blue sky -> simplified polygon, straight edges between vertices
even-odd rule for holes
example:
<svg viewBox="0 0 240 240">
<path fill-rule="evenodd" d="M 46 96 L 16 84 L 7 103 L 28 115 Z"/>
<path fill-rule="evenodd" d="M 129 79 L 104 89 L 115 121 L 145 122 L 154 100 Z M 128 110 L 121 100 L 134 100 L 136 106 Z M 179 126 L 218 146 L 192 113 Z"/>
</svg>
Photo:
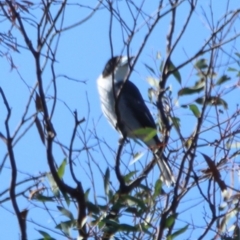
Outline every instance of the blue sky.
<svg viewBox="0 0 240 240">
<path fill-rule="evenodd" d="M 96 84 L 96 80 L 102 71 L 105 64 L 111 55 L 109 40 L 109 12 L 103 8 L 93 15 L 88 21 L 77 27 L 62 33 L 59 44 L 55 66 L 57 78 L 58 100 L 53 120 L 58 140 L 65 144 L 69 145 L 74 123 L 71 111 L 77 110 L 79 119 L 85 117 L 87 121 L 83 123 L 74 147 L 78 149 L 83 147 L 82 141 L 87 141 L 88 146 L 94 146 L 88 156 L 83 150 L 76 160 L 76 172 L 83 184 L 85 190 L 92 186 L 87 172 L 81 170 L 89 166 L 89 162 L 94 172 L 96 191 L 99 196 L 103 194 L 103 182 L 101 174 L 96 165 L 100 167 L 101 171 L 105 172 L 108 162 L 114 167 L 113 152 L 117 150 L 118 134 L 109 125 L 101 113 Z M 35 66 L 31 55 L 26 49 L 19 49 L 20 53 L 11 52 L 16 69 L 11 70 L 9 63 L 5 57 L 0 58 L 1 69 L 0 74 L 0 84 L 3 89 L 12 109 L 12 114 L 10 122 L 11 134 L 17 128 L 29 97 L 29 89 L 24 82 L 33 87 L 36 81 Z M 165 58 L 166 36 L 169 30 L 169 16 L 167 15 L 159 23 L 148 41 L 135 66 L 131 79 L 139 88 L 144 98 L 148 101 L 147 92 L 149 85 L 146 80 L 149 75 L 144 63 L 157 69 L 161 61 L 155 65 L 155 57 L 158 51 Z M 40 173 L 49 171 L 45 154 L 45 149 L 39 137 L 35 126 L 33 126 L 22 140 L 14 147 L 17 164 L 20 171 L 18 180 L 25 179 L 29 173 L 36 175 Z M 204 16 L 204 10 L 210 16 L 209 1 L 202 0 L 194 14 L 190 23 L 182 39 L 174 52 L 172 59 L 176 66 L 185 60 L 200 48 L 199 47 L 209 38 L 210 30 Z M 11 203 L 6 203 L 0 209 L 1 218 L 0 225 L 12 227 L 2 229 L 1 235 L 3 239 L 18 239 L 17 223 L 11 212 Z M 182 86 L 171 76 L 168 85 L 172 87 L 173 97 L 177 99 L 177 93 L 181 87 L 194 85 L 196 78 L 192 63 L 180 71 L 182 79 Z M 19 205 L 21 209 L 30 208 L 28 219 L 32 221 L 40 213 L 41 223 L 46 226 L 52 227 L 52 221 L 46 213 L 34 207 L 32 203 L 20 198 Z M 82 19 L 89 14 L 90 10 L 76 6 L 70 6 L 65 13 L 64 24 L 66 26 Z M 190 111 L 176 107 L 176 116 L 180 117 L 183 123 L 183 131 L 186 137 L 192 132 L 196 124 L 196 118 L 192 117 Z M 119 23 L 115 20 L 113 26 L 112 38 L 113 42 L 114 56 L 126 52 L 124 46 Z M 147 27 L 142 18 L 137 24 L 142 27 L 134 37 L 130 49 L 132 56 L 136 54 L 147 31 Z M 178 8 L 174 38 L 178 36 L 189 9 L 186 1 Z M 211 1 L 214 9 L 213 22 L 225 14 L 227 4 L 223 1 Z M 9 160 L 7 161 L 0 177 L 2 184 L 1 190 L 9 186 L 10 178 Z M 118 1 L 119 7 L 125 21 L 131 26 L 132 22 L 130 14 L 123 1 Z M 47 89 L 52 79 L 50 65 L 47 65 L 43 74 L 45 89 Z M 182 212 L 189 207 L 189 201 L 194 205 L 197 201 L 194 191 L 188 195 L 182 206 Z M 226 72 L 229 65 L 229 59 L 227 54 L 222 54 L 220 58 L 223 65 L 219 67 L 220 74 Z M 101 146 L 106 158 L 102 157 L 100 149 L 96 147 L 97 142 L 93 132 L 95 131 L 101 140 L 106 142 L 112 147 L 111 151 L 103 142 Z M 58 146 L 54 146 L 55 161 L 59 164 L 65 157 L 62 150 Z M 198 209 L 194 208 L 182 216 L 191 219 L 198 210 L 201 215 L 205 209 L 204 202 Z M 39 229 L 29 223 L 28 232 L 30 240 L 40 238 L 39 233 L 33 229 Z M 36 46 L 36 32 L 34 28 L 26 24 L 26 29 L 34 46 Z M 147 13 L 154 13 L 158 2 L 153 0 L 150 4 L 145 2 L 144 9 Z M 238 51 L 235 47 L 239 45 L 239 39 L 223 47 L 228 53 Z M 4 124 L 6 112 L 1 101 L 0 129 L 5 135 Z M 236 105 L 236 99 L 238 95 L 232 94 L 227 100 L 229 104 L 229 114 Z M 14 27 L 11 32 L 17 36 L 18 43 L 24 45 L 22 37 Z M 8 32 L 10 25 L 5 20 L 1 25 L 2 32 Z M 6 152 L 6 146 L 1 141 L 0 146 L 0 157 L 4 156 Z M 147 150 L 131 142 L 131 147 L 138 151 L 145 151 Z M 193 99 L 184 97 L 179 100 L 179 105 L 187 103 Z M 47 94 L 49 98 L 48 103 L 51 107 L 52 84 L 51 84 Z M 229 9 L 236 9 L 237 1 L 229 1 Z M 60 221 L 60 214 L 53 204 L 52 209 L 56 211 L 54 217 Z M 83 81 L 82 83 L 65 79 L 62 75 Z M 125 152 L 126 166 L 131 161 L 131 157 Z M 34 16 L 37 20 L 42 10 L 35 10 Z M 195 219 L 196 224 L 204 225 L 203 219 Z M 65 177 L 67 183 L 71 183 L 68 170 Z M 96 1 L 84 1 L 92 6 L 96 6 Z M 34 112 L 35 107 L 33 102 L 30 107 L 30 113 Z M 229 84 L 229 88 L 238 80 L 234 78 Z M 150 154 L 145 154 L 143 162 L 150 158 Z M 158 170 L 154 168 L 153 176 L 158 176 Z M 185 226 L 184 219 L 180 219 L 180 226 Z M 228 34 L 233 35 L 235 30 L 234 26 Z M 195 231 L 192 240 L 198 236 L 199 232 Z M 111 169 L 111 176 L 115 179 L 115 173 Z M 149 105 L 152 112 L 156 113 L 153 107 Z M 208 53 L 203 57 L 208 58 Z M 129 168 L 134 169 L 135 165 Z M 177 169 L 173 170 L 177 174 Z M 44 180 L 44 185 L 48 182 Z M 191 198 L 196 200 L 191 202 Z M 95 164 L 90 155 L 96 162 Z M 127 169 L 123 167 L 123 171 Z"/>
</svg>

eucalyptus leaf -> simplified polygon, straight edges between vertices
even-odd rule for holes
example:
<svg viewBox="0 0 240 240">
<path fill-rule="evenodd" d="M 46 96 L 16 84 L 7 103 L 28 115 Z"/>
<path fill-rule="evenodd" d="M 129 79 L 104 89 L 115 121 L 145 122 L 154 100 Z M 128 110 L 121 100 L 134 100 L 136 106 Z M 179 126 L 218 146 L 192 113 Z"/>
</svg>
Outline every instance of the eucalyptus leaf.
<svg viewBox="0 0 240 240">
<path fill-rule="evenodd" d="M 37 230 L 44 238 L 40 240 L 56 240 L 56 239 L 51 237 L 47 232 L 41 230 Z"/>
<path fill-rule="evenodd" d="M 141 128 L 133 131 L 133 134 L 139 138 L 144 138 L 142 139 L 146 142 L 150 140 L 157 134 L 157 130 L 153 128 L 147 127 L 145 128 Z"/>
<path fill-rule="evenodd" d="M 232 79 L 226 75 L 222 75 L 224 76 L 220 77 L 216 83 L 216 85 L 220 85 Z"/>
<path fill-rule="evenodd" d="M 181 84 L 181 76 L 178 70 L 176 70 L 176 68 L 171 60 L 169 60 L 169 62 L 168 71 L 172 71 L 173 76 L 175 77 L 177 81 Z"/>
<path fill-rule="evenodd" d="M 149 66 L 149 65 L 144 63 L 145 67 L 151 72 L 155 75 L 156 74 L 153 68 Z"/>
<path fill-rule="evenodd" d="M 172 214 L 174 215 L 170 215 L 166 220 L 165 224 L 165 228 L 168 228 L 172 226 L 176 219 L 178 214 Z"/>
<path fill-rule="evenodd" d="M 181 96 L 185 95 L 189 95 L 193 94 L 198 93 L 204 90 L 204 87 L 195 88 L 193 87 L 194 88 L 184 87 L 186 88 L 181 88 L 183 89 L 179 90 L 178 95 Z"/>
<path fill-rule="evenodd" d="M 155 184 L 153 198 L 154 198 L 158 197 L 161 193 L 162 189 L 162 181 L 159 179 L 158 179 Z"/>
<path fill-rule="evenodd" d="M 199 60 L 195 63 L 195 67 L 198 69 L 202 70 L 208 67 L 207 60 L 202 58 L 202 59 Z"/>
<path fill-rule="evenodd" d="M 185 232 L 187 230 L 189 225 L 186 225 L 186 226 L 178 230 L 172 234 L 167 238 L 167 240 L 171 240 L 176 238 L 178 236 Z"/>
<path fill-rule="evenodd" d="M 107 168 L 104 176 L 104 186 L 105 194 L 108 195 L 109 191 L 109 183 L 110 173 L 109 168 Z"/>
<path fill-rule="evenodd" d="M 67 162 L 66 157 L 62 162 L 59 168 L 58 167 L 58 172 L 57 170 L 59 178 L 62 179 L 63 175 L 64 175 L 65 169 Z"/>
<path fill-rule="evenodd" d="M 69 218 L 70 220 L 74 220 L 73 214 L 68 210 L 60 206 L 57 206 L 58 210 L 65 216 Z"/>
<path fill-rule="evenodd" d="M 197 118 L 199 118 L 201 114 L 200 113 L 199 109 L 198 108 L 195 104 L 190 104 L 189 107 L 190 109 Z"/>
</svg>

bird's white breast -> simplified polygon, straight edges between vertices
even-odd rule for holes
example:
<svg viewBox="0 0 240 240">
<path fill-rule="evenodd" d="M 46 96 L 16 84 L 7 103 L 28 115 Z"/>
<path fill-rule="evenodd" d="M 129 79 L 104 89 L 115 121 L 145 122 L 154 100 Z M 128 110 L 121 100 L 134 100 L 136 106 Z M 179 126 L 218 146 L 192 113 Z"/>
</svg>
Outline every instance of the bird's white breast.
<svg viewBox="0 0 240 240">
<path fill-rule="evenodd" d="M 110 76 L 104 79 L 101 74 L 97 80 L 97 84 L 99 95 L 100 95 L 101 107 L 104 114 L 113 126 L 115 128 L 116 128 L 117 122 L 117 118 L 115 112 L 115 100 L 113 92 L 113 89 L 112 84 L 113 86 L 112 77 Z"/>
</svg>

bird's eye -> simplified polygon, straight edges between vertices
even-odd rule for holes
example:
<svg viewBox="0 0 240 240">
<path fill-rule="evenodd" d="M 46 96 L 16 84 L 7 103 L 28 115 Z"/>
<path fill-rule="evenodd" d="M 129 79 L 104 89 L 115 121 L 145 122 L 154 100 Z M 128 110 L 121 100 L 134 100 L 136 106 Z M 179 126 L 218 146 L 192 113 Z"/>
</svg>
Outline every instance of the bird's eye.
<svg viewBox="0 0 240 240">
<path fill-rule="evenodd" d="M 121 57 L 114 57 L 108 61 L 104 69 L 103 74 L 104 78 L 105 77 L 109 75 L 112 74 L 112 73 L 116 67 L 119 62 L 121 61 Z"/>
</svg>

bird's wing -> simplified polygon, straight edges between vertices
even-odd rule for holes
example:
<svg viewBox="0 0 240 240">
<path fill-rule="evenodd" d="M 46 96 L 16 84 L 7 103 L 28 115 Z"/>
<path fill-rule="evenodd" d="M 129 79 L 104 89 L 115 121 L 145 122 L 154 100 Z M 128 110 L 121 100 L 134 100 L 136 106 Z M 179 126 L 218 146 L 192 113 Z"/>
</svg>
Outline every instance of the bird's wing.
<svg viewBox="0 0 240 240">
<path fill-rule="evenodd" d="M 142 96 L 138 89 L 132 82 L 128 81 L 126 81 L 123 86 L 122 91 L 120 97 L 124 101 L 126 105 L 131 111 L 135 119 L 137 119 L 142 128 L 143 128 L 147 127 L 156 129 L 156 125 L 152 116 L 142 97 Z M 119 89 L 123 83 L 124 82 L 119 82 L 117 86 L 117 89 Z"/>
</svg>

